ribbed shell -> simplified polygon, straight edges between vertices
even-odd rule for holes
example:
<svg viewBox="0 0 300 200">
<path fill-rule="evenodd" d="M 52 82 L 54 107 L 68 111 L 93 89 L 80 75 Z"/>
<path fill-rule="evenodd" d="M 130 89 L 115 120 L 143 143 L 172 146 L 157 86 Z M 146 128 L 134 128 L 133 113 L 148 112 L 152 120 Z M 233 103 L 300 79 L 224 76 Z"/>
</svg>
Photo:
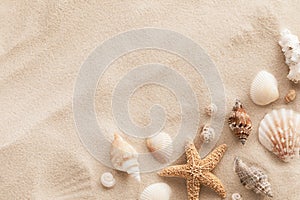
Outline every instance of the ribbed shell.
<svg viewBox="0 0 300 200">
<path fill-rule="evenodd" d="M 253 166 L 249 167 L 240 159 L 239 158 L 235 158 L 234 165 L 234 170 L 240 179 L 241 183 L 248 189 L 253 191 L 258 194 L 262 194 L 270 197 L 274 197 L 273 196 L 271 189 L 271 185 L 268 181 L 268 177 L 259 169 Z"/>
<path fill-rule="evenodd" d="M 140 197 L 140 200 L 169 200 L 172 192 L 170 186 L 165 183 L 156 183 L 151 185 L 146 188 L 145 188 Z"/>
<path fill-rule="evenodd" d="M 300 114 L 292 110 L 284 109 L 280 109 L 278 110 L 274 110 L 267 114 L 261 122 L 259 128 L 259 140 L 262 145 L 270 151 L 279 157 L 283 161 L 287 162 L 296 157 L 297 158 L 299 157 L 300 149 Z"/>
<path fill-rule="evenodd" d="M 114 141 L 112 142 L 111 155 L 111 162 L 114 167 L 118 170 L 127 172 L 130 176 L 136 179 L 136 180 L 140 182 L 141 181 L 140 174 L 138 159 L 138 154 L 134 148 L 129 144 L 120 136 L 116 133 L 114 136 Z"/>
</svg>

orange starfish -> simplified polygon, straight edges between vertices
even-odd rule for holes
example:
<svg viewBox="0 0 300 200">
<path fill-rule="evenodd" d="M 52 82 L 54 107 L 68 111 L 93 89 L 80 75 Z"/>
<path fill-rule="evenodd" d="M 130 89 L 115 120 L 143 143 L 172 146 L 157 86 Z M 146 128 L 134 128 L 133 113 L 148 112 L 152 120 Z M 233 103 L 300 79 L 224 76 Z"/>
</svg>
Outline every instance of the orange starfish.
<svg viewBox="0 0 300 200">
<path fill-rule="evenodd" d="M 224 199 L 226 196 L 226 192 L 224 187 L 219 179 L 211 172 L 216 166 L 219 162 L 223 156 L 227 148 L 226 144 L 221 145 L 218 147 L 205 158 L 201 159 L 199 155 L 197 150 L 191 141 L 186 147 L 186 152 L 187 162 L 185 165 L 181 165 L 171 166 L 164 169 L 158 173 L 159 176 L 170 177 L 176 177 L 185 178 L 186 180 L 188 195 L 188 200 L 199 200 L 200 185 L 208 186 Z"/>
</svg>

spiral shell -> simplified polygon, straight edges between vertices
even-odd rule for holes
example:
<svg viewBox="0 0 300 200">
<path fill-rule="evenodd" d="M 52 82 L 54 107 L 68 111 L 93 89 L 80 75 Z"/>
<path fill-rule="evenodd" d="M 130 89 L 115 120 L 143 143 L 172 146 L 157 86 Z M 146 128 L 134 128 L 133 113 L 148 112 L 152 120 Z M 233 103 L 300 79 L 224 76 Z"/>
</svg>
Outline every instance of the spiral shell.
<svg viewBox="0 0 300 200">
<path fill-rule="evenodd" d="M 113 176 L 110 172 L 106 172 L 102 174 L 100 180 L 100 181 L 104 187 L 110 188 L 114 186 L 116 182 Z"/>
<path fill-rule="evenodd" d="M 145 188 L 140 197 L 140 200 L 169 200 L 172 192 L 170 186 L 165 183 L 155 183 Z"/>
<path fill-rule="evenodd" d="M 149 150 L 152 154 L 158 161 L 162 163 L 166 163 L 169 162 L 172 156 L 173 152 L 173 146 L 172 142 L 173 142 L 171 138 L 168 133 L 162 132 L 161 132 L 156 135 L 146 140 L 146 144 Z"/>
<path fill-rule="evenodd" d="M 260 71 L 256 76 L 253 81 L 251 85 L 250 94 L 250 96 L 253 102 L 258 105 L 266 105 L 271 103 L 277 100 L 279 97 L 278 85 L 277 81 L 273 75 L 266 71 Z"/>
<path fill-rule="evenodd" d="M 202 141 L 207 144 L 208 143 L 210 143 L 213 139 L 214 141 L 215 136 L 215 132 L 213 128 L 209 126 L 211 125 L 208 124 L 204 125 L 204 126 L 200 135 L 200 137 L 201 141 Z"/>
<path fill-rule="evenodd" d="M 242 196 L 238 193 L 233 193 L 232 196 L 232 200 L 243 200 Z"/>
<path fill-rule="evenodd" d="M 282 109 L 274 110 L 267 114 L 264 118 L 260 123 L 259 130 L 259 140 L 262 145 L 270 151 L 279 157 L 282 161 L 288 162 L 295 157 L 299 159 L 300 147 L 300 114 L 292 110 Z"/>
<path fill-rule="evenodd" d="M 250 117 L 247 113 L 242 104 L 239 100 L 236 100 L 235 104 L 233 108 L 230 116 L 228 122 L 230 128 L 235 136 L 239 138 L 240 142 L 244 145 L 250 135 L 252 128 L 252 123 Z"/>
<path fill-rule="evenodd" d="M 288 65 L 290 70 L 288 76 L 287 74 L 287 78 L 297 84 L 300 79 L 300 47 L 299 40 L 297 36 L 292 34 L 291 33 L 288 29 L 286 29 L 281 32 L 281 37 L 279 43 L 279 44 L 282 48 L 282 52 L 284 53 L 285 57 L 285 63 Z"/>
<path fill-rule="evenodd" d="M 240 159 L 239 158 L 235 158 L 234 165 L 234 170 L 240 179 L 241 182 L 246 188 L 251 190 L 258 194 L 262 194 L 270 197 L 274 197 L 273 196 L 271 189 L 271 185 L 268 181 L 268 177 L 259 169 L 253 166 L 249 167 Z"/>
<path fill-rule="evenodd" d="M 292 102 L 296 97 L 296 91 L 292 89 L 290 90 L 289 90 L 285 97 L 285 102 L 288 103 Z"/>
<path fill-rule="evenodd" d="M 129 144 L 120 136 L 116 133 L 114 136 L 114 141 L 112 142 L 111 153 L 111 162 L 114 167 L 118 170 L 127 172 L 129 175 L 135 179 L 140 182 L 141 181 L 140 174 L 138 159 L 138 154 L 134 148 Z"/>
<path fill-rule="evenodd" d="M 214 116 L 212 115 L 216 114 L 217 110 L 217 106 L 214 104 L 212 103 L 206 107 L 205 110 L 206 114 L 209 116 Z"/>
</svg>

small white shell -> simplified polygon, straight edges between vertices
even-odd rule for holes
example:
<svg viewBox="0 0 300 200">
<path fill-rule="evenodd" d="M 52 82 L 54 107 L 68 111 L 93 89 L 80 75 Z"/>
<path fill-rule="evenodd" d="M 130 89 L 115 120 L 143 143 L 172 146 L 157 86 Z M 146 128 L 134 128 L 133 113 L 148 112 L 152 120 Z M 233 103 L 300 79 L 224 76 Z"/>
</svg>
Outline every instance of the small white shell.
<svg viewBox="0 0 300 200">
<path fill-rule="evenodd" d="M 233 193 L 232 196 L 232 200 L 242 200 L 242 196 L 238 193 Z"/>
<path fill-rule="evenodd" d="M 170 186 L 165 183 L 156 183 L 151 185 L 146 188 L 145 188 L 140 197 L 140 200 L 169 200 L 172 192 Z"/>
<path fill-rule="evenodd" d="M 162 163 L 168 163 L 170 160 L 172 156 L 173 152 L 173 146 L 172 142 L 173 142 L 171 138 L 168 133 L 162 132 L 161 132 L 156 135 L 146 140 L 146 144 L 150 152 L 151 152 L 155 159 Z"/>
<path fill-rule="evenodd" d="M 267 149 L 272 152 L 279 157 L 282 161 L 288 162 L 294 158 L 299 158 L 300 148 L 300 114 L 292 110 L 282 109 L 274 110 L 267 114 L 261 122 L 259 128 L 259 140 L 262 145 Z"/>
<path fill-rule="evenodd" d="M 114 141 L 112 142 L 111 155 L 111 162 L 114 167 L 118 170 L 127 172 L 129 175 L 135 179 L 140 182 L 141 181 L 140 174 L 138 159 L 138 154 L 134 148 L 129 144 L 120 136 L 116 133 L 114 136 Z"/>
<path fill-rule="evenodd" d="M 253 81 L 251 85 L 250 94 L 250 96 L 253 102 L 258 105 L 266 105 L 271 103 L 277 100 L 279 97 L 278 85 L 277 81 L 273 75 L 266 71 L 260 71 L 256 76 Z"/>
<path fill-rule="evenodd" d="M 214 141 L 215 136 L 215 132 L 214 129 L 209 126 L 211 125 L 206 124 L 203 128 L 201 133 L 200 136 L 201 141 L 202 141 L 207 144 L 208 143 L 210 143 L 213 139 Z"/>
<path fill-rule="evenodd" d="M 205 110 L 206 114 L 209 116 L 213 116 L 217 111 L 217 106 L 214 104 L 212 103 L 206 107 Z"/>
<path fill-rule="evenodd" d="M 109 188 L 113 187 L 114 186 L 116 182 L 113 176 L 110 172 L 106 172 L 102 174 L 100 180 L 103 186 Z"/>
</svg>

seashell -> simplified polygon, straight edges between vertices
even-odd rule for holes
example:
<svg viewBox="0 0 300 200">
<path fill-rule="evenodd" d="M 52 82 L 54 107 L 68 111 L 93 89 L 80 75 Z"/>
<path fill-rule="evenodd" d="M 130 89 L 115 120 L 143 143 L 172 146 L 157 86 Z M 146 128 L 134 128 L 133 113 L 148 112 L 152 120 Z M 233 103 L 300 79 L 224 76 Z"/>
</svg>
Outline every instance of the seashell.
<svg viewBox="0 0 300 200">
<path fill-rule="evenodd" d="M 110 172 L 106 172 L 102 174 L 100 180 L 103 186 L 109 188 L 113 187 L 114 186 L 116 182 L 113 176 Z"/>
<path fill-rule="evenodd" d="M 260 71 L 256 76 L 252 82 L 250 92 L 250 96 L 253 102 L 258 105 L 266 105 L 271 103 L 275 101 L 279 98 L 278 84 L 277 81 L 273 75 L 266 71 Z"/>
<path fill-rule="evenodd" d="M 150 152 L 151 152 L 155 159 L 162 163 L 168 163 L 170 160 L 172 156 L 173 152 L 173 146 L 172 142 L 173 142 L 171 138 L 168 133 L 162 132 L 161 132 L 156 135 L 146 140 L 146 144 Z"/>
<path fill-rule="evenodd" d="M 236 157 L 234 161 L 234 170 L 240 179 L 241 183 L 248 189 L 253 191 L 258 194 L 262 194 L 270 197 L 274 197 L 273 196 L 271 189 L 271 185 L 268 181 L 268 177 L 259 169 L 253 166 L 249 167 L 240 159 Z"/>
<path fill-rule="evenodd" d="M 206 114 L 209 116 L 213 116 L 217 111 L 217 106 L 214 104 L 212 103 L 206 107 L 205 110 Z"/>
<path fill-rule="evenodd" d="M 288 103 L 292 102 L 296 97 L 296 91 L 292 89 L 291 90 L 290 89 L 285 97 L 285 102 Z"/>
<path fill-rule="evenodd" d="M 201 142 L 202 140 L 205 143 L 210 143 L 215 137 L 215 133 L 214 129 L 210 127 L 211 126 L 207 124 L 207 125 L 204 126 L 200 135 Z"/>
<path fill-rule="evenodd" d="M 238 100 L 237 99 L 233 108 L 230 116 L 228 121 L 230 129 L 231 129 L 235 136 L 239 138 L 240 142 L 244 145 L 246 142 L 251 132 L 252 128 L 252 123 L 250 117 L 246 112 L 246 111 L 243 107 L 242 103 Z"/>
<path fill-rule="evenodd" d="M 279 157 L 282 161 L 288 162 L 295 157 L 299 159 L 300 147 L 300 135 L 299 131 L 300 125 L 300 114 L 292 110 L 284 109 L 280 109 L 278 110 L 274 110 L 267 114 L 260 123 L 259 130 L 259 140 L 262 145 L 267 149 L 272 152 Z"/>
<path fill-rule="evenodd" d="M 141 182 L 140 173 L 138 159 L 138 154 L 134 148 L 129 144 L 120 136 L 118 134 L 114 134 L 114 139 L 112 143 L 111 154 L 111 162 L 114 167 L 118 170 L 126 172 L 132 177 L 138 181 Z"/>
<path fill-rule="evenodd" d="M 169 200 L 171 195 L 171 189 L 169 185 L 165 183 L 155 183 L 145 188 L 143 192 L 141 193 L 140 200 Z"/>
<path fill-rule="evenodd" d="M 241 195 L 238 193 L 233 193 L 232 196 L 232 200 L 242 200 L 243 199 Z"/>
<path fill-rule="evenodd" d="M 290 70 L 288 75 L 287 76 L 288 79 L 296 83 L 300 80 L 300 47 L 299 40 L 297 36 L 292 34 L 291 33 L 288 29 L 286 29 L 281 32 L 281 37 L 279 43 L 279 44 L 282 48 L 282 52 L 284 53 L 285 57 L 285 62 L 289 67 Z"/>
</svg>

